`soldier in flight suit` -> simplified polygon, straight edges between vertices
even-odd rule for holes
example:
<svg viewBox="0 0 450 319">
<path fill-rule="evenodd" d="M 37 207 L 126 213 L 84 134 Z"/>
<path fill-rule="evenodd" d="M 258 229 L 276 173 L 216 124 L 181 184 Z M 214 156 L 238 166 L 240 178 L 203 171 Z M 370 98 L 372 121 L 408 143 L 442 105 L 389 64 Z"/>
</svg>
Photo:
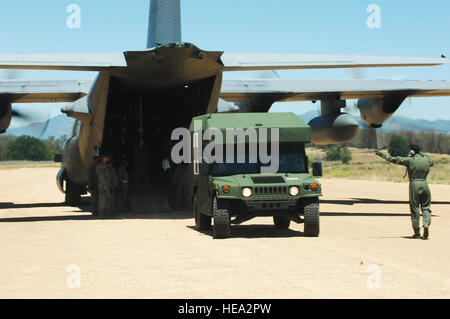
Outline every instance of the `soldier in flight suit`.
<svg viewBox="0 0 450 319">
<path fill-rule="evenodd" d="M 97 166 L 96 171 L 98 178 L 98 188 L 99 192 L 98 195 L 99 205 L 98 214 L 100 218 L 111 217 L 113 212 L 113 208 L 115 196 L 115 192 L 118 186 L 118 178 L 115 171 L 114 167 L 112 165 L 112 155 L 104 155 L 102 158 L 102 162 Z"/>
<path fill-rule="evenodd" d="M 420 238 L 420 216 L 419 205 L 421 206 L 424 231 L 423 238 L 427 239 L 429 235 L 429 227 L 431 223 L 431 212 L 430 208 L 431 202 L 431 194 L 426 179 L 433 162 L 429 157 L 420 152 L 420 147 L 416 145 L 410 145 L 410 157 L 394 157 L 383 153 L 379 151 L 374 152 L 379 156 L 394 164 L 406 166 L 410 182 L 409 189 L 409 198 L 412 224 L 414 231 L 413 238 Z"/>
<path fill-rule="evenodd" d="M 88 190 L 91 194 L 91 211 L 94 217 L 95 216 L 96 216 L 98 212 L 98 180 L 96 172 L 96 168 L 98 164 L 99 164 L 101 160 L 99 156 L 95 156 L 94 155 L 92 164 L 90 164 L 87 170 L 89 184 L 88 185 Z"/>
</svg>

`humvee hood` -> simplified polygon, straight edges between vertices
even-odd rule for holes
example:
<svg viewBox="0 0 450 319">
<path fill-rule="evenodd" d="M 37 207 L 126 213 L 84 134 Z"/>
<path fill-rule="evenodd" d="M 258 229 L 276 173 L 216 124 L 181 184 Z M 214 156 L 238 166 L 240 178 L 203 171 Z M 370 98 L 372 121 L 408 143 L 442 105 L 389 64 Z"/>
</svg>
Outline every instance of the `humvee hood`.
<svg viewBox="0 0 450 319">
<path fill-rule="evenodd" d="M 242 174 L 229 176 L 213 177 L 214 183 L 223 183 L 236 184 L 242 186 L 256 186 L 260 185 L 263 186 L 272 185 L 274 186 L 282 184 L 283 185 L 297 185 L 302 183 L 307 180 L 310 181 L 312 180 L 310 175 L 305 173 L 303 174 L 291 174 L 282 173 L 278 174 Z"/>
</svg>

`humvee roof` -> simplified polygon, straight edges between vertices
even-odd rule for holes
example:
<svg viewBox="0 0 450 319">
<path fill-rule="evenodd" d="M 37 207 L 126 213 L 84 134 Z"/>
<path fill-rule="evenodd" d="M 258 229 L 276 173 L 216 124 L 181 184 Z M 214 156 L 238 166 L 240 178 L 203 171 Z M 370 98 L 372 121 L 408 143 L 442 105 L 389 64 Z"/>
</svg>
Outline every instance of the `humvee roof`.
<svg viewBox="0 0 450 319">
<path fill-rule="evenodd" d="M 279 143 L 288 142 L 299 142 L 308 143 L 311 139 L 310 127 L 296 115 L 290 112 L 283 113 L 222 113 L 206 114 L 193 118 L 190 127 L 190 131 L 194 132 L 194 120 L 202 120 L 202 131 L 209 129 L 216 129 L 221 130 L 225 136 L 226 129 L 241 129 L 256 128 L 254 129 L 264 128 L 268 129 L 275 128 L 279 128 Z M 268 140 L 270 140 L 270 130 L 268 130 Z"/>
</svg>

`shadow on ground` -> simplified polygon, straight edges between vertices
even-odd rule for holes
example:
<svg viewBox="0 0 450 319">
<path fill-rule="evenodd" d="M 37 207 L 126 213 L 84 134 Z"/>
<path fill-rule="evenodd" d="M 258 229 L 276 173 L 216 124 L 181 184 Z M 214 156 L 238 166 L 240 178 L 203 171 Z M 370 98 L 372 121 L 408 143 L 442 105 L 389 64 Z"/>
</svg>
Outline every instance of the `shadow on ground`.
<svg viewBox="0 0 450 319">
<path fill-rule="evenodd" d="M 277 238 L 300 237 L 306 237 L 303 232 L 298 231 L 290 229 L 284 230 L 280 230 L 276 229 L 273 225 L 231 225 L 231 236 L 228 238 L 244 238 L 248 239 L 267 238 Z M 213 237 L 213 233 L 212 228 L 208 231 L 199 231 L 193 226 L 186 226 L 194 231 L 195 231 L 211 237 Z"/>
<path fill-rule="evenodd" d="M 10 202 L 3 202 L 5 203 L 0 203 L 0 209 L 12 209 L 31 208 L 36 208 L 55 207 L 62 207 L 66 205 L 63 203 L 35 203 L 29 204 L 25 203 L 21 204 L 17 204 Z"/>
<path fill-rule="evenodd" d="M 66 212 L 66 215 L 52 216 L 29 216 L 0 218 L 0 223 L 5 222 L 25 222 L 48 221 L 87 220 L 100 219 L 90 213 L 90 197 L 86 196 L 82 198 L 81 205 L 74 207 L 68 206 L 64 203 L 18 203 L 6 202 L 0 203 L 0 209 L 24 209 L 62 207 L 71 207 L 73 210 Z M 130 209 L 124 209 L 115 213 L 114 217 L 102 219 L 165 219 L 169 220 L 180 219 L 189 219 L 193 218 L 193 213 L 189 211 L 172 211 L 168 213 L 155 213 L 145 212 L 141 213 L 134 212 Z M 240 225 L 238 226 L 233 226 L 235 233 L 232 237 L 238 236 L 246 238 L 261 237 L 287 237 L 300 236 L 303 234 L 298 232 L 290 233 L 275 233 L 281 230 L 274 230 L 273 226 L 257 225 Z M 410 217 L 410 213 L 376 213 L 354 212 L 326 212 L 321 212 L 321 216 L 325 216 L 336 217 L 336 216 L 347 217 L 357 216 L 364 217 Z M 321 200 L 320 203 L 325 204 L 347 205 L 362 204 L 410 204 L 406 201 L 388 201 L 359 198 L 344 200 Z M 442 205 L 450 204 L 450 202 L 445 201 L 436 201 L 431 204 Z M 67 215 L 67 213 L 76 213 L 76 215 Z M 431 215 L 436 218 L 439 215 Z"/>
<path fill-rule="evenodd" d="M 421 238 L 423 237 L 418 238 L 411 236 L 392 236 L 388 237 L 371 237 L 369 238 L 382 239 L 400 239 L 417 240 L 429 240 L 427 239 Z"/>
<path fill-rule="evenodd" d="M 0 209 L 6 210 L 9 209 L 32 209 L 26 212 L 31 215 L 33 214 L 33 208 L 41 208 L 64 207 L 71 209 L 70 211 L 60 212 L 65 215 L 41 216 L 25 216 L 15 217 L 0 218 L 0 223 L 11 222 L 28 222 L 51 221 L 65 221 L 76 220 L 80 221 L 87 220 L 85 221 L 101 219 L 96 216 L 93 216 L 90 211 L 89 197 L 83 197 L 81 205 L 77 206 L 68 206 L 64 203 L 18 203 L 6 202 L 0 203 Z M 172 211 L 168 213 L 149 213 L 145 212 L 141 213 L 137 213 L 127 209 L 118 210 L 111 218 L 100 218 L 105 220 L 110 219 L 114 220 L 125 219 L 189 219 L 194 217 L 191 211 Z"/>
<path fill-rule="evenodd" d="M 322 204 L 328 204 L 345 205 L 366 204 L 404 204 L 409 205 L 409 201 L 405 201 L 385 200 L 381 200 L 362 198 L 351 198 L 353 199 L 337 200 L 320 200 L 321 205 Z M 450 201 L 432 201 L 431 205 L 450 205 Z"/>
<path fill-rule="evenodd" d="M 409 213 L 386 213 L 376 212 L 372 213 L 356 212 L 320 212 L 321 217 L 322 216 L 337 217 L 409 217 L 412 215 Z M 435 217 L 439 217 L 439 215 L 435 215 L 433 214 L 430 216 Z"/>
</svg>

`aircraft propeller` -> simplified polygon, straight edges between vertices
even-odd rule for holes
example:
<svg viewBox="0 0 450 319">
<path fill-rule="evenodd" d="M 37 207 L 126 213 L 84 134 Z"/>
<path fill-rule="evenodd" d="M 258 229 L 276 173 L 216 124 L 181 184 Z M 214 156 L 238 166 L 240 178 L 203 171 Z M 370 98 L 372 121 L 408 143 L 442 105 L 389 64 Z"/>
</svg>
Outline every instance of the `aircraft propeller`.
<svg viewBox="0 0 450 319">
<path fill-rule="evenodd" d="M 34 126 L 32 130 L 34 134 L 31 135 L 37 136 L 42 139 L 48 127 L 50 119 L 50 114 L 49 112 L 44 122 L 40 119 L 30 112 L 27 112 L 22 110 L 20 111 L 12 107 L 11 113 L 11 117 L 14 122 L 18 122 L 21 124 L 18 126 L 23 126 L 31 124 L 36 123 L 42 122 L 42 125 L 38 125 Z M 15 80 L 20 78 L 20 71 L 11 69 L 12 70 L 6 70 L 2 73 L 0 73 L 0 79 L 2 78 L 8 80 Z"/>
</svg>

